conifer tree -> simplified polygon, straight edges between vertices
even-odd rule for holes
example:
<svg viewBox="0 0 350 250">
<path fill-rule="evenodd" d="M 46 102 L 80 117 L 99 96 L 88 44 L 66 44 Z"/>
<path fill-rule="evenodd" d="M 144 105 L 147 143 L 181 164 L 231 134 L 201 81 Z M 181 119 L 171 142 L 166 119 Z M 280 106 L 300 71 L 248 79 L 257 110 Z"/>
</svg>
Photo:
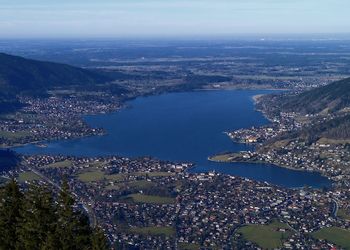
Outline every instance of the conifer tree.
<svg viewBox="0 0 350 250">
<path fill-rule="evenodd" d="M 64 179 L 62 186 L 62 188 L 59 194 L 58 201 L 58 224 L 57 233 L 59 234 L 61 246 L 63 250 L 68 250 L 77 249 L 75 242 L 75 219 L 73 206 L 74 204 L 74 199 L 69 191 L 69 187 L 68 182 Z"/>
<path fill-rule="evenodd" d="M 92 250 L 107 250 L 109 249 L 108 242 L 102 229 L 98 227 L 96 227 L 91 237 Z"/>
<path fill-rule="evenodd" d="M 109 249 L 107 240 L 102 230 L 100 229 L 93 230 L 90 225 L 88 216 L 74 208 L 74 200 L 69 190 L 68 183 L 64 181 L 61 192 L 60 192 L 56 201 L 49 187 L 31 185 L 24 194 L 20 190 L 17 182 L 13 180 L 0 190 L 0 250 L 85 250 L 102 250 Z"/>
<path fill-rule="evenodd" d="M 29 250 L 33 249 L 41 249 L 47 240 L 48 234 L 54 234 L 56 229 L 56 224 L 57 220 L 56 211 L 54 205 L 52 193 L 50 192 L 48 187 L 40 186 L 30 186 L 29 190 L 26 194 L 22 212 L 22 220 L 19 224 L 19 233 L 17 241 L 17 249 Z"/>
<path fill-rule="evenodd" d="M 22 210 L 23 200 L 23 196 L 16 181 L 12 180 L 1 190 L 0 197 L 0 249 L 15 249 L 16 241 L 18 237 L 17 226 L 21 218 L 20 211 Z"/>
<path fill-rule="evenodd" d="M 91 244 L 92 229 L 91 229 L 88 216 L 84 214 L 80 213 L 76 213 L 75 216 L 74 228 L 75 236 L 75 243 L 81 250 L 83 246 L 84 247 L 88 248 Z"/>
<path fill-rule="evenodd" d="M 61 249 L 59 237 L 56 231 L 54 232 L 50 232 L 48 233 L 45 241 L 42 246 L 40 250 L 54 250 Z"/>
</svg>

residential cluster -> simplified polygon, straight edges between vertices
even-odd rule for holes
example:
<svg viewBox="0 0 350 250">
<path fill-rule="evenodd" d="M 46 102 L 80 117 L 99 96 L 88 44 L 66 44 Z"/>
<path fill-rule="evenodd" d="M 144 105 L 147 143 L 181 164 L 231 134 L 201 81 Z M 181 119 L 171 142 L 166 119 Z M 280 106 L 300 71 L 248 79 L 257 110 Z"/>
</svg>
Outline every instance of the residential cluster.
<svg viewBox="0 0 350 250">
<path fill-rule="evenodd" d="M 311 238 L 310 234 L 320 229 L 335 226 L 349 228 L 350 224 L 343 218 L 337 216 L 338 209 L 348 209 L 350 193 L 349 189 L 323 192 L 315 189 L 288 189 L 243 178 L 220 174 L 213 172 L 197 174 L 190 173 L 188 170 L 192 165 L 188 163 L 175 163 L 161 161 L 146 157 L 132 159 L 120 157 L 106 157 L 82 158 L 62 156 L 44 156 L 25 156 L 23 165 L 12 175 L 19 175 L 30 172 L 38 175 L 37 180 L 59 185 L 65 177 L 68 181 L 76 199 L 88 213 L 92 222 L 101 224 L 113 245 L 126 248 L 132 246 L 141 249 L 175 249 L 196 246 L 208 249 L 231 249 L 239 240 L 246 248 L 255 246 L 252 242 L 247 242 L 237 230 L 245 225 L 267 225 L 276 220 L 285 224 L 287 228 L 278 229 L 288 231 L 289 238 L 284 239 L 284 249 L 305 249 L 305 245 L 320 249 L 330 243 Z"/>
<path fill-rule="evenodd" d="M 67 139 L 86 136 L 100 135 L 104 133 L 103 129 L 99 128 L 91 128 L 84 120 L 82 116 L 90 114 L 97 114 L 115 111 L 121 107 L 120 99 L 116 97 L 112 97 L 102 100 L 86 100 L 80 97 L 73 96 L 69 97 L 60 97 L 38 98 L 23 97 L 21 101 L 24 106 L 19 112 L 6 116 L 5 119 L 0 119 L 0 146 L 12 146 L 25 144 L 29 143 L 46 141 L 50 140 Z"/>
<path fill-rule="evenodd" d="M 260 127 L 255 127 L 228 132 L 227 135 L 236 142 L 252 144 L 256 146 L 256 151 L 254 150 L 243 152 L 233 158 L 232 161 L 257 162 L 264 162 L 287 168 L 319 172 L 335 181 L 343 183 L 348 187 L 350 186 L 350 156 L 348 143 L 335 143 L 331 140 L 323 139 L 310 142 L 299 137 L 287 136 L 299 131 L 304 127 L 307 127 L 311 121 L 314 126 L 318 122 L 332 119 L 336 116 L 335 114 L 323 115 L 311 115 L 313 114 L 302 115 L 292 112 L 282 112 L 278 114 L 271 114 L 268 110 L 264 110 L 264 113 L 272 123 L 268 125 Z"/>
</svg>

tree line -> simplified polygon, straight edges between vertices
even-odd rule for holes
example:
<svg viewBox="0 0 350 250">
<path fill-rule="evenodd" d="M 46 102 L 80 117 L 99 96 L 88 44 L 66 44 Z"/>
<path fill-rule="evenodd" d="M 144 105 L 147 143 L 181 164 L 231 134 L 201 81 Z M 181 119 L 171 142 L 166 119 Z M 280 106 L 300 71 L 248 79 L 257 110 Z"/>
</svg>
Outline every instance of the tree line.
<svg viewBox="0 0 350 250">
<path fill-rule="evenodd" d="M 97 227 L 93 229 L 90 225 L 88 216 L 74 208 L 75 202 L 70 192 L 67 182 L 63 182 L 62 189 L 59 194 L 55 196 L 49 187 L 43 186 L 31 185 L 23 192 L 15 180 L 11 180 L 10 182 L 0 189 L 0 250 L 61 250 L 103 250 L 110 249 L 106 238 L 102 230 Z"/>
</svg>

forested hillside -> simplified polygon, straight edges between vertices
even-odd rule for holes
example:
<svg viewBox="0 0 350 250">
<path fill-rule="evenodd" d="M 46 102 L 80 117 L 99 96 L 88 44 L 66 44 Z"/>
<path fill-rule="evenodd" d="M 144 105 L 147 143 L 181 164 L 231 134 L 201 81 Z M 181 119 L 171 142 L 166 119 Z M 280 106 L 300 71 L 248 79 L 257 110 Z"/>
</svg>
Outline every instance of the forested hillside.
<svg viewBox="0 0 350 250">
<path fill-rule="evenodd" d="M 46 90 L 58 87 L 62 87 L 76 85 L 93 85 L 107 82 L 111 80 L 109 77 L 87 70 L 62 64 L 32 60 L 6 54 L 0 53 L 0 89 L 3 96 L 7 94 L 16 94 L 19 92 L 25 92 L 39 94 Z"/>
<path fill-rule="evenodd" d="M 16 182 L 13 180 L 0 190 L 0 249 L 9 250 L 15 249 L 28 250 L 58 250 L 62 249 L 73 250 L 105 250 L 109 249 L 105 236 L 102 230 L 98 228 L 95 229 L 90 226 L 88 217 L 84 214 L 75 210 L 75 205 L 74 200 L 69 192 L 67 183 L 63 184 L 62 190 L 57 197 L 51 192 L 49 187 L 31 185 L 27 191 L 22 192 Z"/>
<path fill-rule="evenodd" d="M 298 95 L 288 97 L 281 100 L 281 106 L 282 110 L 289 111 L 304 113 L 318 113 L 323 111 L 328 112 L 334 112 L 350 106 L 350 78 L 348 78 L 343 80 L 332 83 L 328 85 L 307 91 L 302 93 Z"/>
<path fill-rule="evenodd" d="M 102 91 L 107 91 L 112 94 L 120 94 L 128 92 L 125 88 L 115 84 L 108 84 L 116 78 L 101 72 L 97 72 L 84 69 L 63 64 L 48 62 L 26 59 L 21 57 L 0 53 L 0 113 L 10 113 L 22 106 L 17 99 L 18 95 L 31 96 L 46 96 L 48 90 L 61 89 L 71 89 L 77 92 L 82 91 L 91 91 L 95 92 Z"/>
<path fill-rule="evenodd" d="M 350 140 L 350 114 L 345 116 L 338 117 L 325 122 L 318 122 L 305 127 L 298 131 L 291 132 L 282 134 L 272 139 L 269 143 L 272 143 L 280 140 L 293 139 L 299 138 L 307 143 L 313 143 L 321 139 L 341 140 L 342 141 L 346 140 Z"/>
</svg>

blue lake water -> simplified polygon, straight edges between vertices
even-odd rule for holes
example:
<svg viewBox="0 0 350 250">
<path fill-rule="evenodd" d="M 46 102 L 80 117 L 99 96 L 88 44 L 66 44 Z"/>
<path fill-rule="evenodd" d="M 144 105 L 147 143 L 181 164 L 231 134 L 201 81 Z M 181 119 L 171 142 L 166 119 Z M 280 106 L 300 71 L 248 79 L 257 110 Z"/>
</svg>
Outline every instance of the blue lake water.
<svg viewBox="0 0 350 250">
<path fill-rule="evenodd" d="M 89 116 L 84 119 L 93 127 L 104 127 L 107 131 L 108 135 L 85 138 L 52 142 L 45 148 L 41 148 L 31 145 L 15 149 L 18 153 L 33 154 L 58 154 L 82 156 L 92 156 L 117 155 L 129 157 L 144 156 L 152 156 L 164 160 L 193 162 L 197 165 L 190 171 L 197 172 L 205 172 L 212 170 L 228 174 L 236 175 L 288 187 L 300 187 L 305 186 L 320 187 L 329 186 L 331 182 L 317 173 L 295 171 L 265 164 L 227 163 L 214 163 L 207 160 L 207 156 L 226 151 L 238 151 L 250 149 L 250 146 L 233 142 L 222 132 L 236 129 L 262 125 L 269 123 L 260 112 L 255 111 L 252 96 L 259 94 L 269 93 L 269 91 L 205 91 L 181 93 L 172 93 L 155 96 L 138 98 L 128 103 L 130 107 L 115 113 Z"/>
</svg>

